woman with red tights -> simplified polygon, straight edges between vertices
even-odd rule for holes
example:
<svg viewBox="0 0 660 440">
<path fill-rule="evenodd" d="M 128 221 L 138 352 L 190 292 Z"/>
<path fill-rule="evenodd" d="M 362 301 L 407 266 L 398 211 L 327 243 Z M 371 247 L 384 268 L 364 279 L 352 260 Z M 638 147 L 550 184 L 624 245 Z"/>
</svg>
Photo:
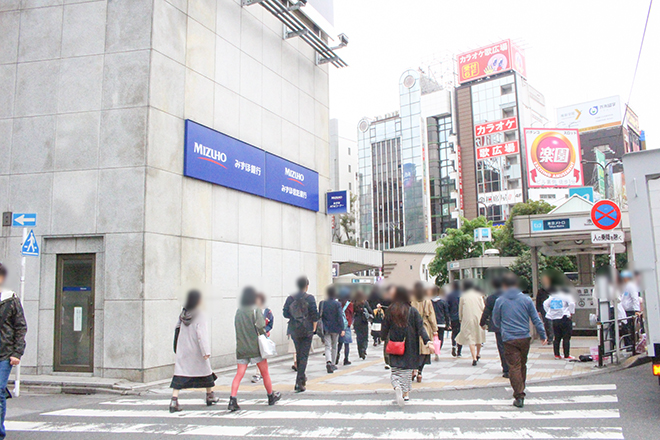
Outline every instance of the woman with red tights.
<svg viewBox="0 0 660 440">
<path fill-rule="evenodd" d="M 228 410 L 233 411 L 240 410 L 237 400 L 237 394 L 240 383 L 244 376 L 250 363 L 256 364 L 263 379 L 263 383 L 268 395 L 268 405 L 274 405 L 281 397 L 280 393 L 273 391 L 272 384 L 268 369 L 267 360 L 261 357 L 258 342 L 258 336 L 265 333 L 266 324 L 263 313 L 257 306 L 257 291 L 251 287 L 247 287 L 243 290 L 239 308 L 236 313 L 235 320 L 237 372 L 232 384 Z"/>
</svg>

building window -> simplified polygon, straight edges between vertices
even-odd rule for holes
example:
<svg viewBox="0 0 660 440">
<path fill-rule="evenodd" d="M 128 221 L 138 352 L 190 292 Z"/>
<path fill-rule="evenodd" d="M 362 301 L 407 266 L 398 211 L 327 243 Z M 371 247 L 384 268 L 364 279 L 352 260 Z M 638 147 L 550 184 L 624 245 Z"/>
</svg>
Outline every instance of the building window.
<svg viewBox="0 0 660 440">
<path fill-rule="evenodd" d="M 350 174 L 351 170 L 351 166 L 349 163 L 348 167 L 348 171 Z"/>
<path fill-rule="evenodd" d="M 348 186 L 349 191 L 352 191 L 352 183 L 350 182 L 349 181 Z"/>
<path fill-rule="evenodd" d="M 513 93 L 513 84 L 507 84 L 501 86 L 501 95 L 505 95 Z"/>
<path fill-rule="evenodd" d="M 510 108 L 502 109 L 502 112 L 503 118 L 509 118 L 514 116 L 514 108 L 512 107 Z"/>
<path fill-rule="evenodd" d="M 348 147 L 348 155 L 351 155 L 351 149 L 352 148 Z"/>
</svg>

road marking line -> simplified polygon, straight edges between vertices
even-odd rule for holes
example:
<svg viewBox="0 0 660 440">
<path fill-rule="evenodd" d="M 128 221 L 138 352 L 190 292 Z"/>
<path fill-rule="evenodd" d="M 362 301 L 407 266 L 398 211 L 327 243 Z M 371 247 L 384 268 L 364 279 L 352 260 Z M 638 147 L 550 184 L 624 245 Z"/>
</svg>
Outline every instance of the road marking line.
<svg viewBox="0 0 660 440">
<path fill-rule="evenodd" d="M 278 406 L 327 407 L 350 407 L 355 406 L 367 408 L 371 406 L 392 406 L 392 400 L 362 400 L 344 401 L 317 399 L 286 399 L 279 402 Z M 529 398 L 525 400 L 525 405 L 552 405 L 575 404 L 618 403 L 617 395 L 579 395 L 563 398 Z M 495 406 L 508 405 L 512 404 L 512 399 L 436 399 L 426 400 L 420 399 L 411 401 L 406 405 L 415 406 Z M 113 401 L 101 402 L 101 405 L 120 406 L 158 406 L 162 407 L 169 406 L 170 400 L 160 399 L 120 399 Z M 195 405 L 200 406 L 204 404 L 201 399 L 179 399 L 180 405 Z M 241 405 L 264 405 L 268 402 L 263 399 L 240 400 Z"/>
<path fill-rule="evenodd" d="M 547 440 L 572 438 L 610 440 L 624 440 L 622 427 L 573 427 L 495 428 L 485 427 L 480 429 L 468 428 L 432 428 L 389 429 L 385 432 L 379 432 L 370 427 L 362 428 L 340 427 L 316 427 L 308 429 L 279 426 L 256 427 L 252 426 L 223 426 L 147 424 L 72 423 L 63 423 L 6 421 L 7 430 L 11 432 L 64 432 L 87 433 L 110 433 L 114 434 L 129 433 L 164 435 L 199 435 L 226 437 L 317 438 L 332 439 L 336 438 L 355 439 L 373 438 L 378 439 L 421 440 L 442 438 L 447 439 L 475 439 L 508 440 L 528 439 Z"/>
<path fill-rule="evenodd" d="M 594 384 L 590 385 L 576 385 L 554 386 L 530 386 L 526 387 L 526 391 L 532 393 L 549 393 L 554 392 L 558 393 L 592 391 L 615 391 L 617 388 L 616 384 Z M 513 389 L 506 386 L 506 391 L 510 391 Z"/>
<path fill-rule="evenodd" d="M 408 413 L 397 411 L 354 413 L 347 413 L 332 411 L 281 411 L 243 410 L 232 413 L 228 411 L 202 411 L 171 413 L 161 410 L 147 410 L 143 411 L 127 410 L 110 410 L 69 408 L 45 413 L 41 415 L 54 416 L 79 417 L 148 418 L 216 418 L 239 419 L 253 419 L 257 420 L 274 419 L 358 420 L 457 420 L 461 419 L 472 420 L 571 419 L 602 418 L 620 418 L 618 409 L 576 410 L 536 411 L 502 410 L 493 411 L 429 412 Z"/>
</svg>

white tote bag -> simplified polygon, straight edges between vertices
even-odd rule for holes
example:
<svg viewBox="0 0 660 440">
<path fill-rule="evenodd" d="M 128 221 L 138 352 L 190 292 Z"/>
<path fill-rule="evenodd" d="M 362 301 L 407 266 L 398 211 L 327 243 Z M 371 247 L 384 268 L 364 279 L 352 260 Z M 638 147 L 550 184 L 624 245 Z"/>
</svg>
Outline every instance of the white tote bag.
<svg viewBox="0 0 660 440">
<path fill-rule="evenodd" d="M 264 334 L 258 334 L 258 342 L 260 354 L 260 358 L 266 359 L 277 355 L 276 344 L 271 340 Z M 255 309 L 255 323 L 257 315 L 257 309 Z"/>
</svg>

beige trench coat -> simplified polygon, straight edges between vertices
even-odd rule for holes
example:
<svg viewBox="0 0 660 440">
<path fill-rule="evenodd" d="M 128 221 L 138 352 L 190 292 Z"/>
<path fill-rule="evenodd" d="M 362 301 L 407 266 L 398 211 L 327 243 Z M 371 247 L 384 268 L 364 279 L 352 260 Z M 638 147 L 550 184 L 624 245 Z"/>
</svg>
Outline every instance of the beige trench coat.
<svg viewBox="0 0 660 440">
<path fill-rule="evenodd" d="M 437 332 L 437 323 L 433 306 L 430 299 L 424 299 L 423 301 L 419 302 L 414 299 L 410 303 L 421 315 L 425 329 L 430 339 L 433 340 L 433 334 Z M 420 345 L 420 355 L 428 355 L 433 353 L 430 348 L 425 344 L 421 338 L 419 339 Z"/>
<path fill-rule="evenodd" d="M 461 295 L 459 306 L 459 317 L 461 324 L 461 329 L 456 338 L 456 342 L 461 345 L 482 344 L 486 339 L 486 335 L 485 330 L 481 328 L 480 321 L 485 305 L 484 298 L 482 294 L 475 290 L 470 290 Z"/>
</svg>

